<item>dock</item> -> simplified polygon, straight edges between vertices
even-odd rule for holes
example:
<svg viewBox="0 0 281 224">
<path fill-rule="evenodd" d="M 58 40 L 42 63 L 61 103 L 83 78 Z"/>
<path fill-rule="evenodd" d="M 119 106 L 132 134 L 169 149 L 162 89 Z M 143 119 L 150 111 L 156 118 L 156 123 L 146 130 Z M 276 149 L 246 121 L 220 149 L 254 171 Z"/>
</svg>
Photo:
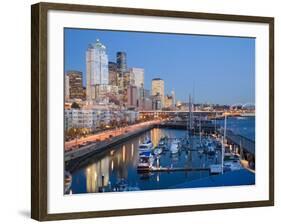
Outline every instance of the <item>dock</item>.
<svg viewBox="0 0 281 224">
<path fill-rule="evenodd" d="M 236 134 L 229 130 L 227 130 L 226 133 L 226 137 L 228 142 L 232 144 L 234 144 L 240 147 L 241 144 L 244 152 L 245 151 L 253 155 L 254 157 L 255 153 L 255 141 L 252 140 L 240 135 Z"/>
<path fill-rule="evenodd" d="M 137 172 L 175 172 L 184 171 L 188 172 L 195 171 L 210 171 L 210 168 L 206 167 L 207 168 L 200 167 L 196 168 L 195 166 L 195 168 L 189 167 L 173 167 L 175 168 L 171 167 L 152 167 L 151 169 L 145 170 L 141 170 Z"/>
</svg>

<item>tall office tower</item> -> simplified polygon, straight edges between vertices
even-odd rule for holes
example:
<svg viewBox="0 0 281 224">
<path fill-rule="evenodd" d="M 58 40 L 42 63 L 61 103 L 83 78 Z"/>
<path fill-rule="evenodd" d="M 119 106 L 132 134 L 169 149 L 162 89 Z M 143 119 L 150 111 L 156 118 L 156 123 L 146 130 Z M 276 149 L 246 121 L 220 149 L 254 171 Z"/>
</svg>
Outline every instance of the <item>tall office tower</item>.
<svg viewBox="0 0 281 224">
<path fill-rule="evenodd" d="M 68 81 L 69 95 L 69 99 L 83 99 L 83 93 L 82 76 L 82 72 L 78 71 L 67 71 L 67 74 L 68 78 L 66 78 L 66 81 Z"/>
<path fill-rule="evenodd" d="M 87 100 L 93 100 L 98 98 L 99 96 L 99 91 L 96 89 L 101 89 L 96 85 L 108 85 L 109 81 L 108 64 L 108 56 L 106 52 L 106 48 L 97 38 L 96 43 L 92 44 L 90 44 L 86 52 L 86 63 L 87 83 L 86 87 L 87 95 Z"/>
<path fill-rule="evenodd" d="M 176 103 L 176 99 L 175 92 L 174 90 L 171 91 L 172 101 L 172 107 L 175 107 Z"/>
<path fill-rule="evenodd" d="M 117 86 L 118 84 L 117 68 L 117 64 L 114 62 L 109 62 L 108 66 L 109 70 L 109 85 Z"/>
<path fill-rule="evenodd" d="M 142 68 L 136 68 L 134 67 L 130 69 L 130 77 L 132 81 L 133 84 L 139 88 L 143 87 L 144 85 L 144 69 Z"/>
<path fill-rule="evenodd" d="M 164 101 L 165 96 L 164 89 L 164 80 L 163 80 L 159 78 L 156 78 L 152 80 L 152 96 L 157 96 L 157 98 L 160 98 L 160 110 L 163 106 L 164 108 L 164 103 L 165 99 Z"/>
<path fill-rule="evenodd" d="M 127 57 L 126 52 L 117 52 L 116 56 L 117 68 L 119 72 L 123 73 L 127 71 Z"/>
</svg>

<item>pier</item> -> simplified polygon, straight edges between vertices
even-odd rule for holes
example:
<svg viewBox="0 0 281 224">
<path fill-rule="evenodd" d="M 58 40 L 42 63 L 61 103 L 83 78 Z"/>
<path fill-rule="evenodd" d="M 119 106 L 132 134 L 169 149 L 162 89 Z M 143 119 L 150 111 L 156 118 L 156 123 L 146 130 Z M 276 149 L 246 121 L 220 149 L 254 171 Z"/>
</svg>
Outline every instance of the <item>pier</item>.
<svg viewBox="0 0 281 224">
<path fill-rule="evenodd" d="M 155 127 L 162 128 L 169 128 L 178 129 L 187 130 L 187 121 L 172 121 L 174 122 L 169 121 L 165 121 L 165 122 L 160 123 L 156 125 L 155 126 Z M 204 130 L 204 133 L 214 133 L 216 128 L 215 125 L 210 122 L 202 122 L 201 127 L 202 130 Z M 193 131 L 195 133 L 199 133 L 200 129 L 199 125 L 195 125 Z"/>
<path fill-rule="evenodd" d="M 186 172 L 191 171 L 189 172 L 194 171 L 210 171 L 210 168 L 206 167 L 206 168 L 201 167 L 195 168 L 197 167 L 191 168 L 193 167 L 173 167 L 175 168 L 171 167 L 154 167 L 148 170 L 145 170 L 137 171 L 141 173 L 148 172 L 171 172 L 186 171 Z"/>
<path fill-rule="evenodd" d="M 247 138 L 243 136 L 235 134 L 232 131 L 228 130 L 226 131 L 226 135 L 227 141 L 231 144 L 233 144 L 240 147 L 242 146 L 243 151 L 246 152 L 251 153 L 249 154 L 255 155 L 255 143 L 254 141 Z"/>
</svg>

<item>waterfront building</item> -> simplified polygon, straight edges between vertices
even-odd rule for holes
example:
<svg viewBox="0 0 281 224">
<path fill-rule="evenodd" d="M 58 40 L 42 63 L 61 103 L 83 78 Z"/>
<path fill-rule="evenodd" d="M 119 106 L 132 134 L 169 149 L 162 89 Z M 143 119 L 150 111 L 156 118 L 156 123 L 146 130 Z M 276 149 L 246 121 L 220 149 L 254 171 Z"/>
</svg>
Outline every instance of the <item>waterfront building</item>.
<svg viewBox="0 0 281 224">
<path fill-rule="evenodd" d="M 109 83 L 108 61 L 108 56 L 106 52 L 106 47 L 97 39 L 95 44 L 90 44 L 86 52 L 86 71 L 87 75 L 86 80 L 87 83 L 86 88 L 87 96 L 87 100 L 95 100 L 100 97 L 99 96 L 99 91 L 95 90 L 100 86 L 98 85 L 108 85 Z"/>
<path fill-rule="evenodd" d="M 154 100 L 154 101 L 156 100 L 157 101 L 159 97 L 160 99 L 160 103 L 159 107 L 161 107 L 158 109 L 163 109 L 161 108 L 164 107 L 164 103 L 165 99 L 164 100 L 165 95 L 164 90 L 164 80 L 163 80 L 159 78 L 156 78 L 152 80 L 152 87 L 151 92 L 152 90 L 152 96 L 156 96 Z M 158 105 L 158 102 L 156 102 L 157 104 Z M 156 107 L 158 108 L 158 106 Z"/>
<path fill-rule="evenodd" d="M 139 113 L 135 111 L 130 110 L 126 110 L 128 111 L 124 111 L 126 112 L 124 113 L 126 122 L 131 124 L 136 122 L 139 118 Z"/>
<path fill-rule="evenodd" d="M 71 99 L 83 99 L 83 93 L 82 76 L 82 72 L 78 71 L 67 71 L 66 77 L 67 75 L 66 82 L 66 86 L 67 90 L 66 95 L 68 94 L 68 98 Z"/>
<path fill-rule="evenodd" d="M 127 71 L 127 57 L 126 52 L 117 52 L 116 56 L 117 68 L 118 72 L 119 72 L 123 73 Z"/>
<path fill-rule="evenodd" d="M 104 107 L 98 106 L 95 108 L 84 108 L 80 109 L 70 108 L 64 110 L 65 126 L 66 131 L 72 128 L 85 128 L 90 131 L 94 131 L 98 129 L 102 129 L 109 125 L 116 125 L 121 124 L 121 122 L 133 123 L 137 120 L 139 115 L 138 112 L 134 111 L 123 110 L 115 111 L 111 109 Z"/>
<path fill-rule="evenodd" d="M 76 109 L 72 108 L 70 109 L 65 109 L 64 114 L 65 112 L 65 130 L 69 130 L 71 128 L 86 128 L 92 131 L 95 126 L 96 125 L 97 117 L 96 113 L 93 114 L 91 110 L 80 109 Z"/>
<path fill-rule="evenodd" d="M 144 84 L 144 70 L 143 68 L 139 68 L 133 67 L 134 68 L 130 68 L 130 77 L 132 84 L 133 84 L 139 88 L 143 88 Z"/>
</svg>

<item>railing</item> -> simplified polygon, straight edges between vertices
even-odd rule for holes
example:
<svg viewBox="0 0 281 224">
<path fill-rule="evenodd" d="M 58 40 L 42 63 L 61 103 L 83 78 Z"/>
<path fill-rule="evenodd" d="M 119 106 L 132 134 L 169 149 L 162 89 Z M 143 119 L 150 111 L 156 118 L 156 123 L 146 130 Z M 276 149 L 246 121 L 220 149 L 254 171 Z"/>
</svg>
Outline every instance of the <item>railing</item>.
<svg viewBox="0 0 281 224">
<path fill-rule="evenodd" d="M 233 133 L 231 130 L 227 130 L 226 132 L 226 136 L 227 140 L 237 145 L 242 146 L 243 150 L 245 150 L 253 155 L 255 155 L 255 141 L 252 140 L 238 134 Z"/>
</svg>

